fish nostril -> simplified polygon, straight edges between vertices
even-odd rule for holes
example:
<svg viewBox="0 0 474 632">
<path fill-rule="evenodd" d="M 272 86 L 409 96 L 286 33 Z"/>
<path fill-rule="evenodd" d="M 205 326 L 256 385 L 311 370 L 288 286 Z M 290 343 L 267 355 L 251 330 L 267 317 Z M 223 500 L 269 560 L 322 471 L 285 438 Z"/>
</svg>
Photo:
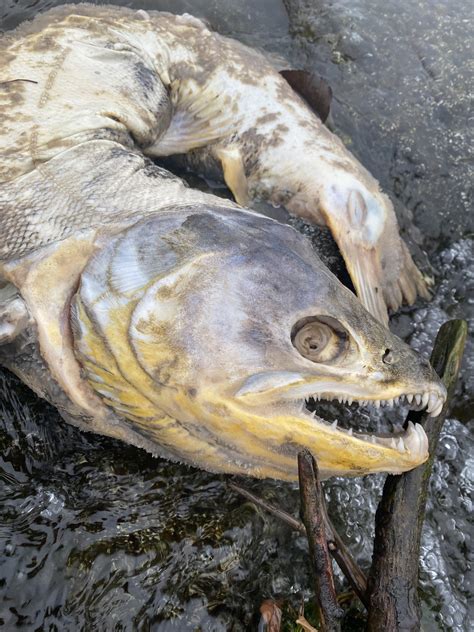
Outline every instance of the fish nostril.
<svg viewBox="0 0 474 632">
<path fill-rule="evenodd" d="M 394 361 L 394 355 L 390 349 L 385 349 L 385 351 L 383 355 L 382 360 L 385 364 L 392 364 Z"/>
</svg>

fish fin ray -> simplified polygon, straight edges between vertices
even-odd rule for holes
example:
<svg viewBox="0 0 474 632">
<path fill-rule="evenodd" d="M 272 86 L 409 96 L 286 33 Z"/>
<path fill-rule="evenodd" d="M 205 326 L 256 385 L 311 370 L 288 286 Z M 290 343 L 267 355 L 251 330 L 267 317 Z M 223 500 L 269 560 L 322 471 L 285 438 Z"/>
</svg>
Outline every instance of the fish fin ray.
<svg viewBox="0 0 474 632">
<path fill-rule="evenodd" d="M 247 206 L 249 202 L 249 198 L 248 185 L 242 155 L 239 149 L 235 146 L 230 145 L 225 147 L 219 146 L 214 149 L 214 153 L 221 163 L 225 181 L 238 204 L 242 206 Z"/>
<path fill-rule="evenodd" d="M 209 86 L 203 88 L 192 85 L 178 86 L 174 88 L 171 84 L 171 97 L 174 111 L 169 126 L 156 142 L 145 150 L 148 156 L 166 156 L 180 154 L 215 143 L 232 134 L 238 127 L 237 123 L 230 113 L 231 109 L 224 101 L 221 95 Z"/>
<path fill-rule="evenodd" d="M 6 286 L 0 289 L 0 346 L 11 342 L 22 332 L 26 329 L 30 320 L 28 309 L 24 301 L 18 293 L 15 287 L 11 284 L 7 284 Z"/>
<path fill-rule="evenodd" d="M 428 286 L 429 282 L 423 275 L 414 262 L 409 251 L 407 246 L 404 241 L 400 238 L 403 259 L 401 269 L 396 277 L 390 284 L 386 284 L 384 288 L 384 297 L 387 304 L 394 312 L 404 303 L 411 305 L 415 302 L 418 295 L 427 300 L 431 299 L 431 295 Z"/>
</svg>

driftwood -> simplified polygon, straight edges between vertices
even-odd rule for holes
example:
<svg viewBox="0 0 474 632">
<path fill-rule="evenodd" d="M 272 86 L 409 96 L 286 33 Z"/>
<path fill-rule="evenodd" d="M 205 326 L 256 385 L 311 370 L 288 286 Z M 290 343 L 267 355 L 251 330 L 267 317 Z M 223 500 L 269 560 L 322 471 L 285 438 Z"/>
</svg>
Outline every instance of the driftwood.
<svg viewBox="0 0 474 632">
<path fill-rule="evenodd" d="M 316 462 L 308 450 L 303 450 L 298 455 L 298 467 L 302 515 L 308 539 L 310 558 L 313 572 L 315 587 L 315 596 L 320 615 L 320 625 L 322 632 L 340 632 L 340 621 L 344 613 L 338 602 L 334 582 L 332 565 L 328 545 L 324 518 L 322 508 L 324 504 L 324 493 L 318 477 L 318 470 Z"/>
<path fill-rule="evenodd" d="M 440 415 L 432 419 L 425 413 L 410 412 L 408 420 L 422 424 L 428 437 L 430 457 L 425 464 L 400 476 L 387 476 L 381 501 L 377 509 L 373 557 L 369 580 L 369 601 L 368 632 L 378 632 L 385 630 L 392 632 L 417 632 L 420 628 L 420 607 L 418 595 L 418 575 L 421 531 L 424 518 L 429 481 L 439 436 L 454 389 L 460 366 L 467 332 L 467 323 L 461 320 L 453 320 L 443 324 L 438 333 L 431 357 L 431 363 L 447 387 L 448 395 L 446 403 Z"/>
<path fill-rule="evenodd" d="M 329 551 L 362 603 L 367 607 L 368 603 L 367 596 L 367 578 L 352 556 L 344 543 L 340 537 L 328 516 L 324 495 L 322 493 L 320 511 L 324 519 Z"/>
<path fill-rule="evenodd" d="M 366 595 L 367 587 L 367 580 L 365 575 L 356 562 L 350 553 L 334 527 L 327 513 L 325 502 L 322 507 L 328 544 L 328 548 L 332 556 L 351 585 L 354 591 L 359 597 L 364 605 L 367 606 L 368 602 Z M 304 524 L 286 512 L 275 506 L 267 502 L 258 496 L 234 483 L 229 483 L 229 487 L 255 504 L 281 520 L 293 529 L 306 536 L 306 530 Z"/>
<path fill-rule="evenodd" d="M 296 620 L 296 623 L 306 632 L 318 632 L 318 630 L 311 625 L 301 613 Z"/>
</svg>

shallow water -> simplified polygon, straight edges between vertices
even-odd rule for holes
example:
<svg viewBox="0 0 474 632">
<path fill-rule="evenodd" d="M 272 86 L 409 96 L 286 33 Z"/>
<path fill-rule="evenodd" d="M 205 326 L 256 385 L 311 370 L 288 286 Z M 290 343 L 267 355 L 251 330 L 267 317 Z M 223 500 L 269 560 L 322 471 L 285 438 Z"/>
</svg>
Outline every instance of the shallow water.
<svg viewBox="0 0 474 632">
<path fill-rule="evenodd" d="M 282 593 L 296 604 L 311 595 L 305 540 L 229 492 L 226 478 L 157 460 L 139 450 L 108 439 L 84 434 L 62 422 L 55 410 L 40 401 L 12 377 L 2 373 L 0 384 L 0 623 L 5 629 L 46 630 L 255 630 L 259 605 L 264 598 Z M 461 0 L 438 2 L 401 0 L 394 6 L 379 0 L 316 2 L 290 0 L 285 4 L 268 0 L 234 3 L 212 0 L 114 2 L 119 5 L 190 12 L 206 18 L 220 31 L 287 57 L 294 65 L 317 68 L 331 83 L 335 96 L 332 116 L 336 130 L 391 194 L 415 255 L 435 278 L 433 302 L 403 309 L 392 321 L 392 328 L 422 353 L 428 353 L 440 324 L 449 318 L 465 317 L 474 331 L 474 280 L 473 215 L 469 205 L 470 147 L 467 93 L 472 32 Z M 469 563 L 474 467 L 473 441 L 474 345 L 470 340 L 451 417 L 445 424 L 434 470 L 422 546 L 421 574 L 425 630 L 468 630 L 468 604 L 473 594 Z M 334 479 L 326 484 L 330 513 L 362 567 L 370 564 L 373 517 L 384 477 L 375 476 L 352 480 Z M 48 7 L 62 3 L 51 0 L 0 0 L 0 26 L 6 29 Z M 246 487 L 296 513 L 298 498 L 294 486 L 271 481 L 244 481 Z M 317 243 L 320 235 L 298 221 L 297 225 Z M 377 415 L 371 412 L 370 423 L 377 423 Z"/>
</svg>

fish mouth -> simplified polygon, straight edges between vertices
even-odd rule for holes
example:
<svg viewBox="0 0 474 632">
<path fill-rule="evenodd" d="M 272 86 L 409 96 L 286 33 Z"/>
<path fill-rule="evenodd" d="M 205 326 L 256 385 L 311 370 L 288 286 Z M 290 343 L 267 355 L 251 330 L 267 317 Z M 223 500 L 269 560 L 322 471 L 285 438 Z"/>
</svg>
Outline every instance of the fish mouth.
<svg viewBox="0 0 474 632">
<path fill-rule="evenodd" d="M 362 406 L 372 406 L 376 408 L 409 405 L 411 410 L 421 411 L 426 410 L 430 417 L 435 417 L 439 415 L 443 407 L 446 397 L 442 389 L 436 389 L 423 392 L 403 393 L 387 399 L 363 398 L 342 394 L 328 393 L 319 393 L 310 396 L 316 401 L 323 400 L 331 401 L 335 400 L 342 404 L 352 405 L 354 402 Z M 308 403 L 307 398 L 304 402 Z"/>
<path fill-rule="evenodd" d="M 344 428 L 338 420 L 328 421 L 312 410 L 318 403 L 335 401 L 349 405 L 356 404 L 360 407 L 372 406 L 377 409 L 407 406 L 413 410 L 425 410 L 432 418 L 440 414 L 446 399 L 446 391 L 441 383 L 426 384 L 426 388 L 412 391 L 392 388 L 389 397 L 382 398 L 369 393 L 359 386 L 345 389 L 337 382 L 323 384 L 322 388 L 317 388 L 315 383 L 297 384 L 270 392 L 266 390 L 258 392 L 258 380 L 252 380 L 252 384 L 243 385 L 238 394 L 239 398 L 252 408 L 258 404 L 259 409 L 264 400 L 277 419 L 287 418 L 292 420 L 294 441 L 312 451 L 316 459 L 321 455 L 321 468 L 331 473 L 335 469 L 339 475 L 348 472 L 360 474 L 382 471 L 398 474 L 411 469 L 425 462 L 429 455 L 429 441 L 421 424 L 409 421 L 403 431 L 391 433 L 361 432 L 353 428 Z M 314 433 L 314 440 L 309 442 L 307 432 L 300 435 L 299 425 L 307 427 L 309 423 Z M 341 462 L 341 467 L 336 466 L 339 458 Z"/>
<path fill-rule="evenodd" d="M 311 416 L 317 424 L 322 424 L 327 428 L 347 435 L 374 445 L 378 445 L 395 450 L 402 454 L 412 454 L 415 458 L 427 455 L 428 451 L 428 441 L 425 431 L 420 424 L 409 421 L 404 431 L 391 433 L 364 432 L 356 430 L 352 427 L 344 428 L 337 419 L 330 422 L 318 415 L 313 409 L 317 401 L 336 401 L 341 404 L 351 405 L 355 403 L 362 407 L 371 407 L 376 409 L 385 408 L 393 408 L 406 405 L 412 410 L 426 410 L 432 417 L 436 416 L 441 412 L 444 402 L 440 397 L 427 393 L 405 394 L 389 399 L 359 400 L 341 395 L 336 397 L 332 394 L 322 393 L 304 400 L 304 405 L 299 404 L 299 412 Z"/>
</svg>

